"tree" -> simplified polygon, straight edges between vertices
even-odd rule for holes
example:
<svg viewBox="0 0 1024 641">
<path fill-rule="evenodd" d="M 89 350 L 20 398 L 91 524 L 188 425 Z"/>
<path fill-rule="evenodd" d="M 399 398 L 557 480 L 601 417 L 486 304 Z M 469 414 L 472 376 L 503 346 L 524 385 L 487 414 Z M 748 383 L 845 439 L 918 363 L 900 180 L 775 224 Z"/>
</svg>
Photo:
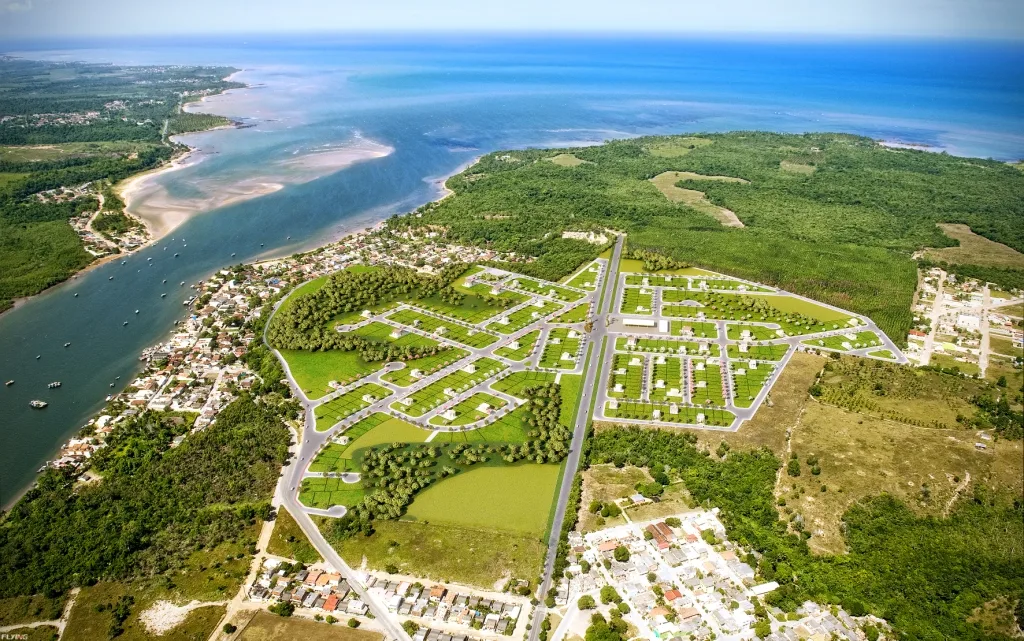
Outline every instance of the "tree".
<svg viewBox="0 0 1024 641">
<path fill-rule="evenodd" d="M 677 517 L 670 517 L 665 519 L 665 523 L 670 527 L 677 528 L 681 526 L 681 520 Z"/>
<path fill-rule="evenodd" d="M 595 599 L 590 595 L 585 594 L 578 599 L 577 606 L 580 610 L 585 610 L 594 609 L 596 605 Z"/>
<path fill-rule="evenodd" d="M 600 591 L 601 602 L 605 604 L 614 603 L 619 603 L 623 600 L 614 587 L 609 585 L 603 586 Z"/>
<path fill-rule="evenodd" d="M 290 602 L 281 602 L 269 607 L 268 610 L 273 613 L 283 617 L 291 617 L 296 607 Z"/>
<path fill-rule="evenodd" d="M 358 628 L 360 625 L 360 621 L 354 618 L 354 617 L 349 619 L 347 625 L 351 628 Z"/>
<path fill-rule="evenodd" d="M 799 477 L 801 472 L 801 467 L 798 459 L 793 458 L 789 462 L 787 466 L 787 474 L 792 477 Z"/>
<path fill-rule="evenodd" d="M 624 563 L 630 560 L 630 553 L 628 547 L 621 545 L 616 547 L 613 553 L 614 559 L 619 562 Z"/>
<path fill-rule="evenodd" d="M 415 623 L 409 620 L 407 620 L 402 623 L 403 628 L 409 636 L 413 636 L 419 629 L 419 626 Z"/>
<path fill-rule="evenodd" d="M 226 634 L 233 634 L 237 630 L 236 626 L 230 623 L 225 623 L 222 628 L 223 632 Z"/>
<path fill-rule="evenodd" d="M 623 614 L 628 614 L 631 610 L 628 604 L 625 601 L 618 603 L 617 609 L 619 613 Z"/>
<path fill-rule="evenodd" d="M 758 621 L 755 625 L 754 629 L 755 633 L 758 637 L 762 639 L 770 635 L 772 631 L 771 626 L 769 620 L 763 619 Z"/>
</svg>

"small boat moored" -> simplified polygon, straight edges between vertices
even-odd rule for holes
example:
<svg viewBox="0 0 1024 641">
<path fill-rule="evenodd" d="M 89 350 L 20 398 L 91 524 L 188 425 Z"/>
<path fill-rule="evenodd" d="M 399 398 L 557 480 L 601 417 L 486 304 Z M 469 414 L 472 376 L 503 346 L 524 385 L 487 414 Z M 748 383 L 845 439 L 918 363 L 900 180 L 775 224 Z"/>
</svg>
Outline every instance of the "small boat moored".
<svg viewBox="0 0 1024 641">
<path fill-rule="evenodd" d="M 48 403 L 44 401 L 38 400 L 33 400 L 29 403 L 32 408 L 41 409 L 47 407 Z"/>
<path fill-rule="evenodd" d="M 48 388 L 53 389 L 61 387 L 62 383 L 59 381 L 55 381 L 48 384 Z"/>
<path fill-rule="evenodd" d="M 15 381 L 12 379 L 7 381 L 6 381 L 5 385 L 8 386 L 9 386 L 13 385 Z"/>
</svg>

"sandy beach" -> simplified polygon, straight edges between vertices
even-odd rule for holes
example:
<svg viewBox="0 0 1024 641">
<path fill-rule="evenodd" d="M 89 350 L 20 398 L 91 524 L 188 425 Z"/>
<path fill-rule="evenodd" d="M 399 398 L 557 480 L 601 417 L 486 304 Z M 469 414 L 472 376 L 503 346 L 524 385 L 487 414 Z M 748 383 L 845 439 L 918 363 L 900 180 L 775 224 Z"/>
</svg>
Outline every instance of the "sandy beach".
<svg viewBox="0 0 1024 641">
<path fill-rule="evenodd" d="M 240 177 L 211 175 L 198 177 L 190 184 L 200 195 L 188 197 L 173 196 L 163 183 L 166 174 L 188 168 L 203 161 L 200 150 L 193 149 L 163 167 L 134 176 L 117 185 L 116 189 L 125 203 L 125 211 L 143 222 L 151 236 L 151 242 L 160 239 L 195 215 L 275 192 L 289 185 L 305 183 L 341 170 L 360 162 L 385 157 L 394 151 L 392 147 L 359 137 L 351 142 L 337 147 L 313 150 L 268 163 L 262 175 Z"/>
</svg>

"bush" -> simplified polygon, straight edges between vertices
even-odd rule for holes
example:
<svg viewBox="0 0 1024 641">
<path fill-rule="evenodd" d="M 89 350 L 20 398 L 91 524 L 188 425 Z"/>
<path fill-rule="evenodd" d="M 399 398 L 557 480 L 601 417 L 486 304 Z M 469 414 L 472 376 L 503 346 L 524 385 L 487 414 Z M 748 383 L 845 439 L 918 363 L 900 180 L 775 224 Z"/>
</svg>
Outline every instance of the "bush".
<svg viewBox="0 0 1024 641">
<path fill-rule="evenodd" d="M 225 623 L 222 628 L 223 632 L 226 634 L 233 634 L 237 630 L 236 626 L 230 623 Z"/>
<path fill-rule="evenodd" d="M 271 606 L 267 609 L 272 613 L 277 614 L 283 617 L 291 617 L 296 607 L 290 602 L 282 602 Z"/>
<path fill-rule="evenodd" d="M 594 609 L 596 605 L 595 599 L 590 595 L 584 595 L 579 598 L 577 603 L 577 607 L 581 610 L 585 610 Z"/>
<path fill-rule="evenodd" d="M 360 625 L 360 621 L 354 618 L 350 618 L 347 623 L 348 627 L 353 628 L 358 628 Z"/>
<path fill-rule="evenodd" d="M 769 621 L 765 620 L 760 620 L 755 624 L 754 631 L 758 638 L 765 638 L 771 634 L 771 626 Z"/>
<path fill-rule="evenodd" d="M 419 629 L 418 625 L 411 621 L 407 620 L 402 623 L 403 628 L 409 636 L 413 636 Z"/>
</svg>

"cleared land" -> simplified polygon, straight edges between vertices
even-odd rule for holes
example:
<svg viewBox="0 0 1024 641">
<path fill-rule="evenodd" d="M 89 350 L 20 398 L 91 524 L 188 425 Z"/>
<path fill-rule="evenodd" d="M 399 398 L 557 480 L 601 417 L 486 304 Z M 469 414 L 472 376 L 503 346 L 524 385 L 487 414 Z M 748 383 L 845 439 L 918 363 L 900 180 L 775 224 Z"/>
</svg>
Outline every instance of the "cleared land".
<svg viewBox="0 0 1024 641">
<path fill-rule="evenodd" d="M 403 519 L 409 520 L 538 535 L 544 534 L 559 474 L 559 465 L 527 465 L 475 468 L 435 484 L 416 497 Z"/>
<path fill-rule="evenodd" d="M 967 501 L 973 496 L 973 485 L 983 486 L 992 493 L 1019 497 L 1023 488 L 1021 441 L 1000 440 L 989 444 L 986 451 L 975 450 L 976 435 L 972 432 L 923 428 L 871 417 L 811 401 L 793 434 L 792 451 L 797 453 L 802 467 L 801 475 L 795 478 L 783 473 L 776 493 L 787 502 L 781 511 L 801 514 L 812 535 L 808 542 L 812 550 L 819 553 L 843 553 L 845 549 L 840 529 L 842 515 L 855 500 L 884 493 L 894 495 L 920 514 L 943 515 L 958 486 L 964 483 L 960 496 Z M 820 474 L 814 475 L 807 461 L 811 457 L 817 457 Z"/>
<path fill-rule="evenodd" d="M 589 161 L 583 160 L 570 153 L 563 153 L 546 159 L 557 165 L 567 167 L 575 167 L 584 164 L 594 164 Z"/>
<path fill-rule="evenodd" d="M 745 179 L 723 176 L 710 176 L 698 174 L 691 172 L 668 171 L 658 175 L 650 180 L 664 196 L 673 202 L 683 204 L 696 210 L 714 217 L 725 226 L 741 228 L 745 226 L 733 211 L 716 205 L 707 200 L 705 193 L 700 191 L 678 187 L 677 183 L 681 181 L 717 181 L 743 183 L 748 183 Z"/>
<path fill-rule="evenodd" d="M 241 641 L 277 641 L 283 639 L 301 639 L 305 641 L 380 641 L 383 636 L 376 632 L 350 628 L 342 623 L 333 625 L 296 617 L 281 617 L 261 610 L 243 629 L 237 639 Z"/>
<path fill-rule="evenodd" d="M 370 537 L 355 537 L 333 543 L 341 556 L 352 566 L 359 566 L 365 561 L 370 568 L 381 570 L 392 564 L 403 573 L 438 581 L 453 581 L 493 589 L 501 587 L 508 577 L 520 577 L 533 581 L 541 565 L 546 548 L 537 535 L 518 535 L 505 531 L 495 531 L 438 524 L 429 524 L 398 521 L 379 521 L 374 523 L 375 533 Z"/>
<path fill-rule="evenodd" d="M 935 249 L 926 249 L 925 254 L 928 258 L 953 264 L 971 264 L 1004 268 L 1024 269 L 1024 255 L 1012 248 L 974 233 L 968 225 L 958 224 L 939 223 L 938 226 L 946 236 L 959 241 L 960 246 Z"/>
<path fill-rule="evenodd" d="M 336 350 L 314 352 L 303 350 L 279 350 L 288 363 L 290 371 L 300 387 L 310 399 L 317 399 L 332 391 L 328 384 L 332 380 L 344 384 L 352 382 L 382 368 L 383 363 L 366 363 L 359 353 L 354 351 L 348 352 Z"/>
</svg>

